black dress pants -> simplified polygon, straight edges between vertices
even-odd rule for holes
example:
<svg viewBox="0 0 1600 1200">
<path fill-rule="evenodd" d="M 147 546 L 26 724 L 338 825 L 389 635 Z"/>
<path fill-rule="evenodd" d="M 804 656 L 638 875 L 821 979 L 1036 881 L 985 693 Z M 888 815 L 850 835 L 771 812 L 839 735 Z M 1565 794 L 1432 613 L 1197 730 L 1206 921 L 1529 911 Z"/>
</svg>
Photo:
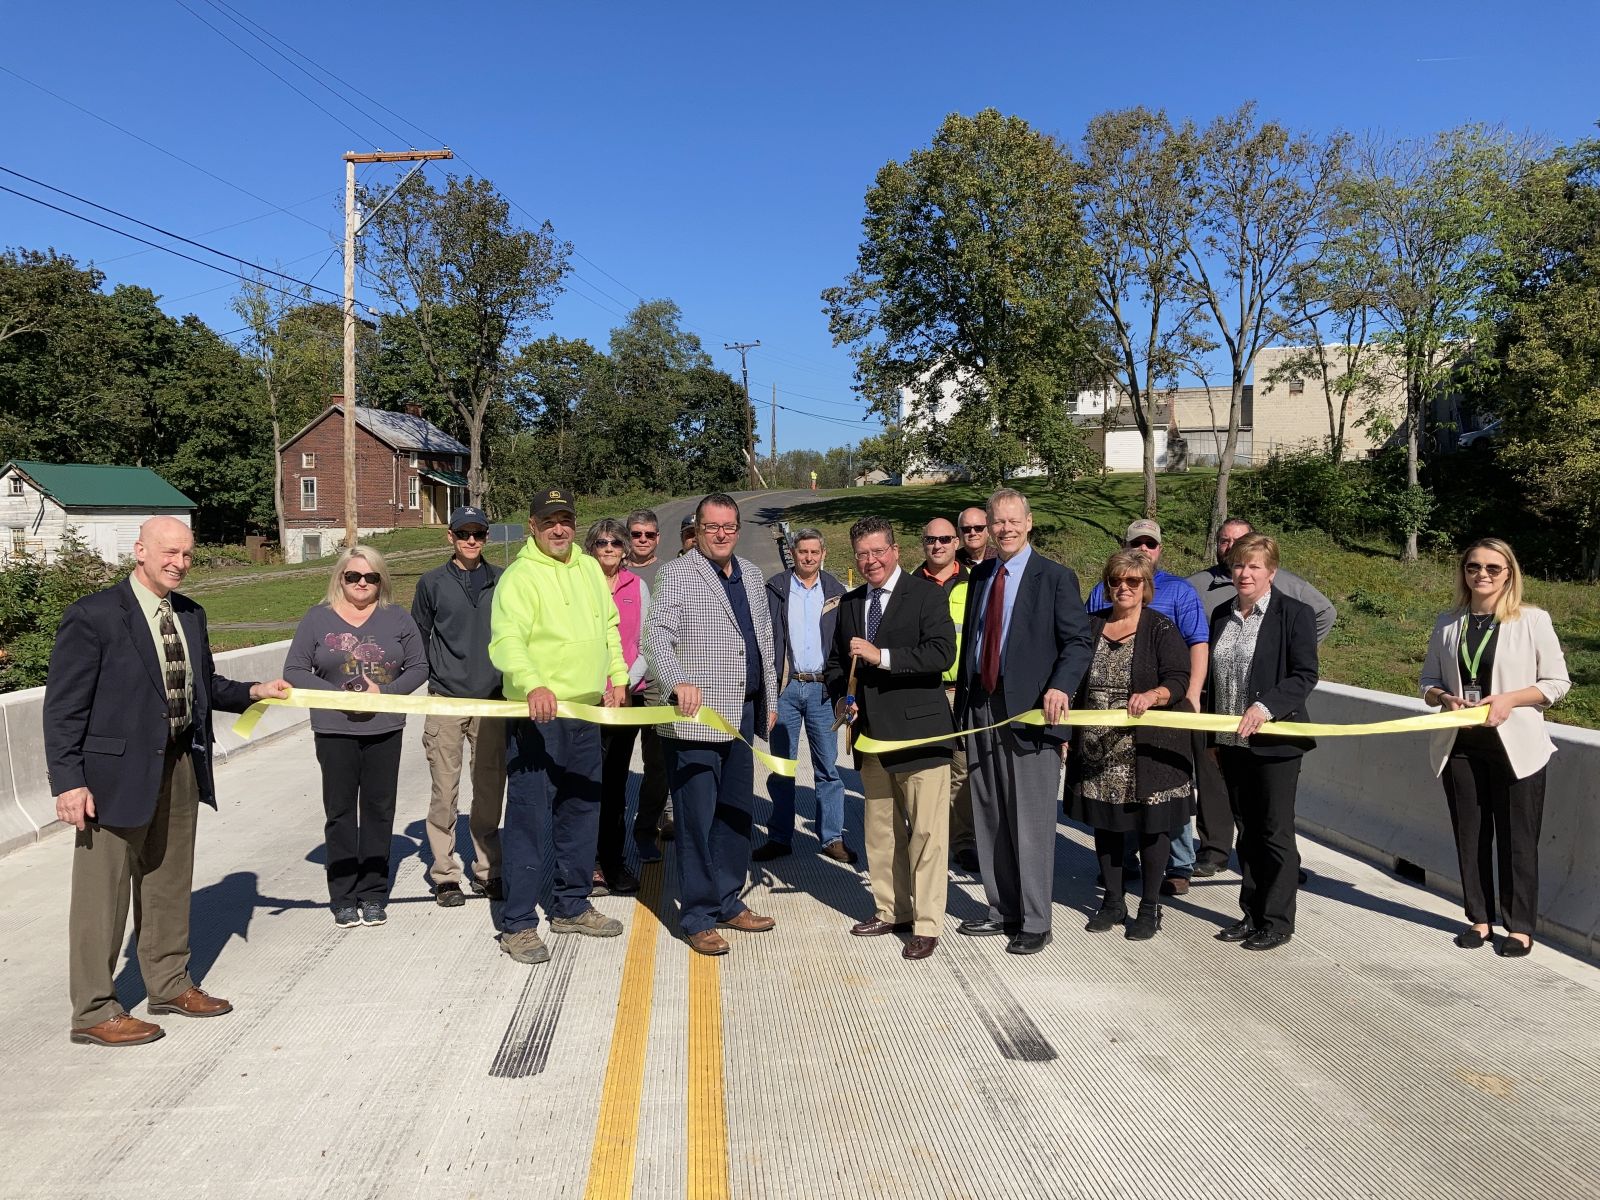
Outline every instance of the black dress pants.
<svg viewBox="0 0 1600 1200">
<path fill-rule="evenodd" d="M 1295 800 L 1301 757 L 1266 758 L 1245 747 L 1219 746 L 1220 767 L 1233 810 L 1242 882 L 1240 900 L 1242 912 L 1258 930 L 1292 933 L 1294 929 L 1300 862 L 1295 833 Z"/>
<path fill-rule="evenodd" d="M 1196 730 L 1192 735 L 1192 750 L 1197 792 L 1197 861 L 1208 862 L 1220 868 L 1226 867 L 1232 855 L 1234 838 L 1234 819 L 1227 786 L 1223 780 L 1217 758 L 1218 748 L 1208 745 L 1208 734 Z"/>
<path fill-rule="evenodd" d="M 327 880 L 331 905 L 335 909 L 367 903 L 386 903 L 389 892 L 389 866 L 403 731 L 358 736 L 315 734 L 315 752 L 322 772 Z"/>
<path fill-rule="evenodd" d="M 601 803 L 597 847 L 597 863 L 609 877 L 625 865 L 627 824 L 626 820 L 627 794 L 633 750 L 636 740 L 641 743 L 643 771 L 634 826 L 635 836 L 654 837 L 666 803 L 666 775 L 660 738 L 653 727 L 614 726 L 601 729 L 602 765 Z M 646 702 L 635 694 L 630 703 L 637 708 Z"/>
<path fill-rule="evenodd" d="M 1537 854 L 1545 792 L 1546 768 L 1518 780 L 1514 775 L 1498 733 L 1488 728 L 1460 729 L 1441 775 L 1456 841 L 1466 915 L 1473 924 L 1495 924 L 1495 866 L 1499 865 L 1499 916 L 1509 931 L 1532 937 L 1536 931 L 1539 887 Z"/>
</svg>

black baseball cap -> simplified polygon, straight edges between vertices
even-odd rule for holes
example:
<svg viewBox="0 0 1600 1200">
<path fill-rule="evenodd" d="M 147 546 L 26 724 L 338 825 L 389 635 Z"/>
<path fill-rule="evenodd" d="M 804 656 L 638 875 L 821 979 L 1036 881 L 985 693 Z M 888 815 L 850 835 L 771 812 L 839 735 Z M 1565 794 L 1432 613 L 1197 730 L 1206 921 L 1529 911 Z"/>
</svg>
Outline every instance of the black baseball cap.
<svg viewBox="0 0 1600 1200">
<path fill-rule="evenodd" d="M 539 518 L 547 517 L 557 512 L 563 511 L 575 514 L 576 510 L 574 499 L 570 490 L 558 487 L 552 487 L 537 494 L 530 508 L 530 515 Z"/>
<path fill-rule="evenodd" d="M 490 523 L 486 513 L 482 509 L 472 506 L 459 506 L 452 511 L 449 518 L 448 527 L 451 532 L 458 532 L 464 528 L 479 526 L 488 531 Z"/>
</svg>

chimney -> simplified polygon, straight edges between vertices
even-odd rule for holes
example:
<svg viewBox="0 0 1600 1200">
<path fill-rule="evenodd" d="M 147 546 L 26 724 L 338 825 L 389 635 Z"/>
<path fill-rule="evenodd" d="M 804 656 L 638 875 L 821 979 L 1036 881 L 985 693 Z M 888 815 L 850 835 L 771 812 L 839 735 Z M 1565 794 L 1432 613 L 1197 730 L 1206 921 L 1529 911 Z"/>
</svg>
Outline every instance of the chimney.
<svg viewBox="0 0 1600 1200">
<path fill-rule="evenodd" d="M 342 393 L 337 393 L 330 396 L 330 403 L 334 406 L 342 409 L 344 404 L 344 398 Z"/>
<path fill-rule="evenodd" d="M 404 411 L 409 415 L 420 418 L 424 415 L 421 403 L 409 402 L 404 406 Z"/>
</svg>

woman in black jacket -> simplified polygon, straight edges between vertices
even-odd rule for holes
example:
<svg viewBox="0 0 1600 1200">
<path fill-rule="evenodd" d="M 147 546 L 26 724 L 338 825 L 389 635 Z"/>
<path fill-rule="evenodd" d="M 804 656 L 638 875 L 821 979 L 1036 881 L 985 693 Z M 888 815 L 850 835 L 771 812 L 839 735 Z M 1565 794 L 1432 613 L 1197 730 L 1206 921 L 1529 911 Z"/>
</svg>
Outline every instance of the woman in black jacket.
<svg viewBox="0 0 1600 1200">
<path fill-rule="evenodd" d="M 1128 728 L 1080 727 L 1074 731 L 1068 755 L 1067 816 L 1092 827 L 1105 890 L 1102 905 L 1085 929 L 1103 933 L 1127 918 L 1124 890 L 1124 849 L 1129 837 L 1138 843 L 1143 890 L 1137 918 L 1125 928 L 1125 937 L 1136 941 L 1153 937 L 1161 925 L 1160 887 L 1173 835 L 1195 812 L 1187 732 L 1141 726 Z M 1092 662 L 1072 704 L 1084 710 L 1126 709 L 1133 717 L 1158 708 L 1190 710 L 1184 698 L 1190 674 L 1188 645 L 1170 620 L 1145 605 L 1154 598 L 1153 563 L 1142 551 L 1122 551 L 1109 558 L 1101 578 L 1112 607 L 1089 614 L 1094 646 Z"/>
<path fill-rule="evenodd" d="M 1220 766 L 1238 830 L 1238 850 L 1243 881 L 1239 898 L 1244 917 L 1216 935 L 1220 941 L 1241 942 L 1247 950 L 1266 951 L 1288 942 L 1293 934 L 1300 863 L 1295 837 L 1295 799 L 1301 756 L 1316 744 L 1309 738 L 1255 735 L 1265 722 L 1305 721 L 1305 702 L 1319 679 L 1315 617 L 1311 607 L 1271 588 L 1280 557 L 1274 539 L 1254 533 L 1236 541 L 1227 556 L 1238 596 L 1220 607 L 1211 616 L 1210 712 L 1241 718 L 1234 733 L 1216 734 Z"/>
</svg>

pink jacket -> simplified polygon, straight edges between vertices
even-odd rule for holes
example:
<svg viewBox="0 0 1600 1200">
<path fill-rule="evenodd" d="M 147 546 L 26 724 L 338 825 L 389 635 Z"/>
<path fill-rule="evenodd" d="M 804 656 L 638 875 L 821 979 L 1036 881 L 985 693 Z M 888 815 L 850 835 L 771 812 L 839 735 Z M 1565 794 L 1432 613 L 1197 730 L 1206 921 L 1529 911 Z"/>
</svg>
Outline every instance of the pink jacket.
<svg viewBox="0 0 1600 1200">
<path fill-rule="evenodd" d="M 640 644 L 648 593 L 641 578 L 624 567 L 619 573 L 620 582 L 612 594 L 619 614 L 619 630 L 624 659 L 628 666 L 632 690 L 640 690 L 643 686 L 643 663 L 640 657 Z"/>
</svg>

